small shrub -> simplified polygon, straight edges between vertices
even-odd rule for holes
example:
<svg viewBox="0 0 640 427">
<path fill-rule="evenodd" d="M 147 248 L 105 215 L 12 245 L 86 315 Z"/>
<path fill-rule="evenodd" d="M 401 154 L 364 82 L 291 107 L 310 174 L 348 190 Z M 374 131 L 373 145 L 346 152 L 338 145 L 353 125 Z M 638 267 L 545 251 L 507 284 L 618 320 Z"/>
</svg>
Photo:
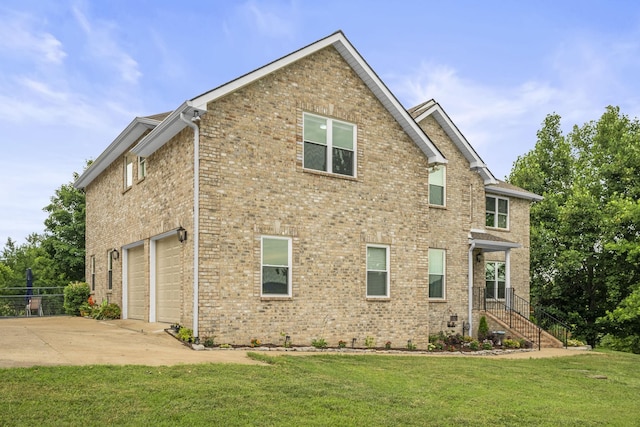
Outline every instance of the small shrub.
<svg viewBox="0 0 640 427">
<path fill-rule="evenodd" d="M 469 343 L 469 348 L 473 351 L 478 351 L 480 347 L 480 343 L 476 340 L 474 340 Z"/>
<path fill-rule="evenodd" d="M 338 347 L 341 348 L 345 348 L 347 343 L 345 342 L 347 341 L 340 340 L 338 343 Z"/>
<path fill-rule="evenodd" d="M 228 349 L 231 348 L 231 345 L 227 343 L 223 343 L 225 344 L 222 344 L 221 343 L 220 348 L 224 349 Z"/>
<path fill-rule="evenodd" d="M 259 347 L 261 345 L 261 341 L 259 339 L 253 338 L 255 339 L 251 339 L 250 344 L 251 347 Z"/>
<path fill-rule="evenodd" d="M 316 339 L 312 340 L 312 346 L 316 348 L 322 349 L 327 347 L 327 343 L 325 339 L 323 338 L 318 338 L 320 339 Z"/>
<path fill-rule="evenodd" d="M 427 348 L 428 351 L 434 351 L 436 348 L 436 346 L 432 343 L 428 343 Z"/>
<path fill-rule="evenodd" d="M 90 288 L 88 284 L 83 282 L 72 282 L 64 288 L 63 295 L 64 293 L 64 301 L 63 306 L 67 314 L 76 316 L 80 315 L 80 307 L 87 302 L 90 295 Z"/>
<path fill-rule="evenodd" d="M 177 334 L 177 337 L 181 340 L 188 343 L 192 343 L 194 340 L 193 334 L 193 330 L 188 328 L 182 327 L 181 327 Z"/>
<path fill-rule="evenodd" d="M 507 338 L 502 341 L 502 345 L 506 348 L 511 349 L 516 349 L 520 348 L 520 343 L 518 340 L 512 339 Z"/>
<path fill-rule="evenodd" d="M 372 336 L 367 336 L 365 339 L 365 346 L 369 349 L 374 348 L 375 346 L 375 338 L 371 337 Z"/>
<path fill-rule="evenodd" d="M 491 350 L 493 349 L 493 345 L 491 341 L 489 340 L 485 340 L 484 342 L 483 340 L 482 347 L 481 345 L 482 350 Z"/>
<path fill-rule="evenodd" d="M 100 306 L 94 307 L 90 315 L 95 319 L 100 320 L 106 320 L 119 319 L 121 315 L 121 311 L 119 306 L 114 303 L 109 303 L 105 299 Z"/>
<path fill-rule="evenodd" d="M 414 344 L 410 339 L 407 343 L 407 349 L 410 350 L 416 350 L 417 348 L 416 344 Z"/>
<path fill-rule="evenodd" d="M 205 347 L 209 348 L 214 347 L 215 343 L 214 342 L 214 338 L 212 337 L 206 337 L 203 343 Z"/>
<path fill-rule="evenodd" d="M 389 341 L 388 340 L 385 344 L 385 349 L 389 350 L 390 348 L 391 350 L 391 342 Z"/>
<path fill-rule="evenodd" d="M 585 343 L 577 339 L 571 339 L 567 340 L 567 346 L 570 347 L 580 347 L 585 345 Z"/>
<path fill-rule="evenodd" d="M 487 337 L 489 333 L 489 327 L 485 316 L 482 316 L 479 321 L 478 330 L 478 339 L 479 341 L 483 341 L 488 338 Z"/>
<path fill-rule="evenodd" d="M 463 341 L 462 337 L 459 333 L 455 335 L 448 335 L 446 339 L 446 343 L 450 346 L 455 346 L 460 345 Z"/>
</svg>

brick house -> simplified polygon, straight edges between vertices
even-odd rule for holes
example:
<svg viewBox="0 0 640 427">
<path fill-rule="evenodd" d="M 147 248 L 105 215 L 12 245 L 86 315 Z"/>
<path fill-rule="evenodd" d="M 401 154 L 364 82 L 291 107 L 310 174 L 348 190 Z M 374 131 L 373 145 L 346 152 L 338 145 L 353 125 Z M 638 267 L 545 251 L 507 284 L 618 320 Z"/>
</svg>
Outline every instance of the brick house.
<svg viewBox="0 0 640 427">
<path fill-rule="evenodd" d="M 461 332 L 464 324 L 477 325 L 479 311 L 471 305 L 475 288 L 501 299 L 509 287 L 528 300 L 529 290 L 529 204 L 540 197 L 497 180 L 437 102 L 430 101 L 406 111 L 342 33 L 338 32 L 186 102 L 170 113 L 135 118 L 74 184 L 86 192 L 86 227 L 87 279 L 97 300 L 107 299 L 122 306 L 123 318 L 180 324 L 193 329 L 195 337 L 215 337 L 216 342 L 245 344 L 254 338 L 277 344 L 288 334 L 294 344 L 307 344 L 319 337 L 332 345 L 355 338 L 361 347 L 369 335 L 379 343 L 391 341 L 395 347 L 410 340 L 420 347 L 426 346 L 428 334 L 444 330 Z"/>
</svg>

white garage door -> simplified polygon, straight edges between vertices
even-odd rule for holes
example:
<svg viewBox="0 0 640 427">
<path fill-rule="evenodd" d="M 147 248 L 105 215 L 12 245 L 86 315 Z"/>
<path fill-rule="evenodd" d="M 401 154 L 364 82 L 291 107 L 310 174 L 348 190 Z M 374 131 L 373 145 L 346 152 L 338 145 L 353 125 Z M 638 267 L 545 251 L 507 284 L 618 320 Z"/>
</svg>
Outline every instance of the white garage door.
<svg viewBox="0 0 640 427">
<path fill-rule="evenodd" d="M 145 268 L 144 245 L 128 249 L 127 268 L 127 297 L 128 309 L 127 318 L 134 319 L 144 320 L 146 312 L 146 300 L 145 296 L 146 292 Z"/>
<path fill-rule="evenodd" d="M 158 322 L 176 323 L 180 322 L 181 288 L 181 246 L 176 235 L 175 235 L 156 241 L 156 316 Z"/>
</svg>

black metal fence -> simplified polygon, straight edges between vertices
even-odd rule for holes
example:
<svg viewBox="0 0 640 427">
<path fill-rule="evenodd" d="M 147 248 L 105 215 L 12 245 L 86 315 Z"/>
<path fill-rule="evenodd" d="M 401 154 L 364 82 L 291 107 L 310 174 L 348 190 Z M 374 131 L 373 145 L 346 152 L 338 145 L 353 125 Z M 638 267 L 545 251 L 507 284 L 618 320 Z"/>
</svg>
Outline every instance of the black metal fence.
<svg viewBox="0 0 640 427">
<path fill-rule="evenodd" d="M 0 317 L 18 317 L 27 315 L 27 306 L 31 298 L 37 297 L 41 298 L 42 315 L 47 316 L 64 315 L 65 313 L 63 305 L 64 301 L 63 287 L 36 287 L 30 288 L 28 292 L 26 287 L 11 287 L 7 288 L 0 288 Z M 38 316 L 40 312 L 34 311 L 32 315 Z"/>
</svg>

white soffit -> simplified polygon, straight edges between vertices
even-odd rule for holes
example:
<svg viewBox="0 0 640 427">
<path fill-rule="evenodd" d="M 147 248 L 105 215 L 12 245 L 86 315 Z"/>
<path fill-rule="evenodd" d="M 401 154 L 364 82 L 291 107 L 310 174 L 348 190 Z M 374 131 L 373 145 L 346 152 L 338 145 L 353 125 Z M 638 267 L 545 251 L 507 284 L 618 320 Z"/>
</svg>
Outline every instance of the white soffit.
<svg viewBox="0 0 640 427">
<path fill-rule="evenodd" d="M 127 150 L 129 146 L 135 142 L 144 132 L 157 126 L 161 122 L 157 120 L 145 117 L 136 117 L 92 164 L 83 173 L 74 184 L 74 187 L 80 189 L 84 188 L 94 180 L 98 176 L 110 165 Z"/>
</svg>

